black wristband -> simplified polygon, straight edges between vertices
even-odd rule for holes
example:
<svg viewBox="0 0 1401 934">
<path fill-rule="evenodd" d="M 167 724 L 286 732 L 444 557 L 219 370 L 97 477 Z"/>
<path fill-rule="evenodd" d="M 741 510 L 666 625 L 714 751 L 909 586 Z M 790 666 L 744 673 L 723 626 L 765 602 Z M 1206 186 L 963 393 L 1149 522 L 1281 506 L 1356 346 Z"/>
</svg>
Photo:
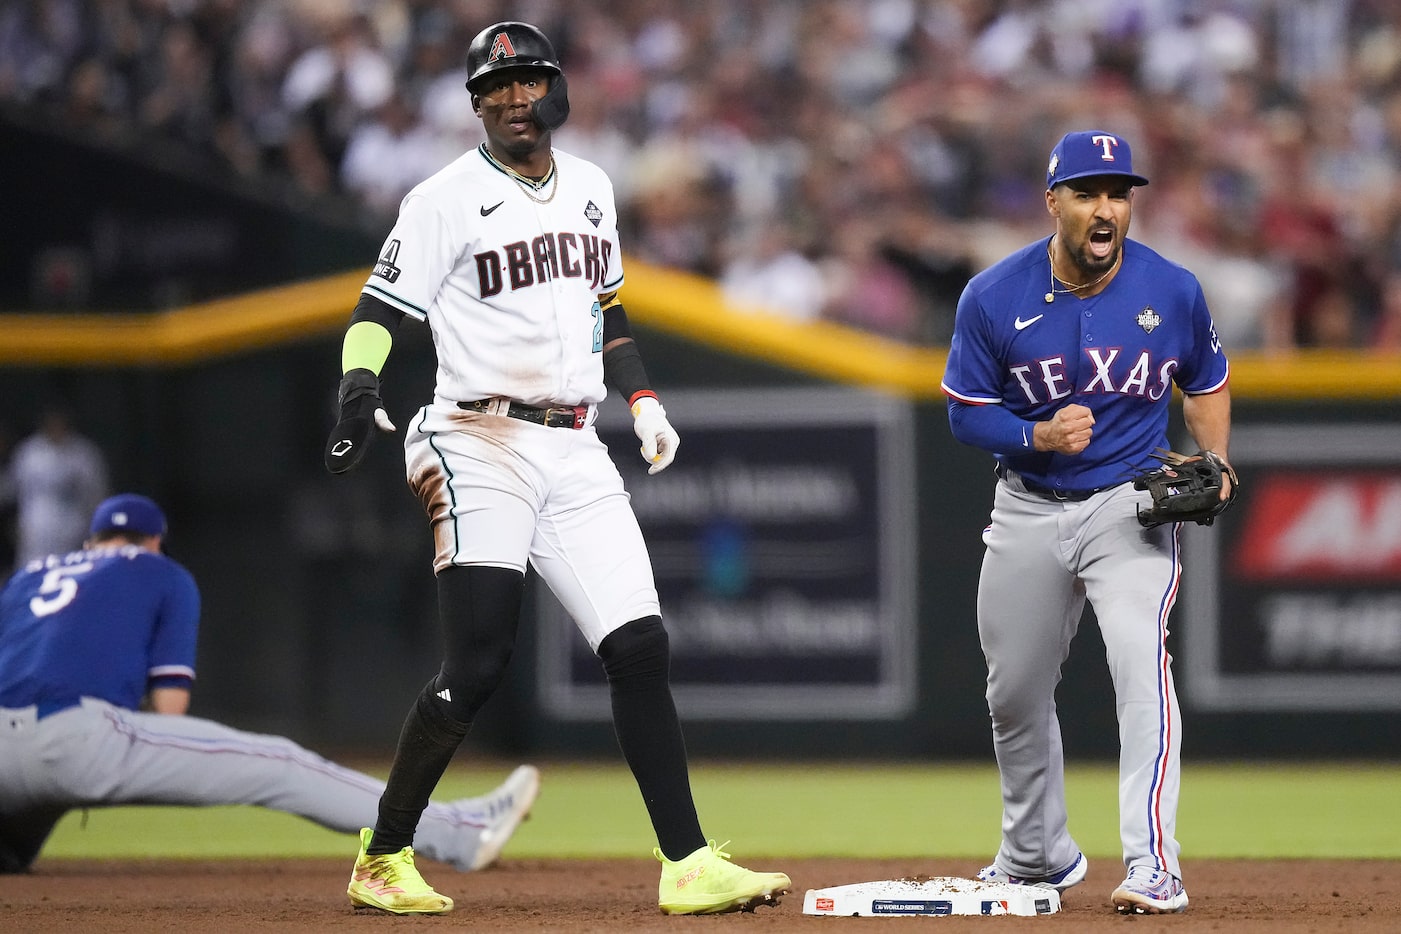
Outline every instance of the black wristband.
<svg viewBox="0 0 1401 934">
<path fill-rule="evenodd" d="M 341 419 L 371 415 L 376 408 L 382 407 L 379 378 L 371 371 L 364 368 L 355 368 L 345 373 L 338 387 L 338 399 Z"/>
<path fill-rule="evenodd" d="M 649 381 L 635 341 L 628 339 L 603 352 L 604 377 L 608 384 L 617 389 L 630 406 L 638 393 L 652 394 Z"/>
</svg>

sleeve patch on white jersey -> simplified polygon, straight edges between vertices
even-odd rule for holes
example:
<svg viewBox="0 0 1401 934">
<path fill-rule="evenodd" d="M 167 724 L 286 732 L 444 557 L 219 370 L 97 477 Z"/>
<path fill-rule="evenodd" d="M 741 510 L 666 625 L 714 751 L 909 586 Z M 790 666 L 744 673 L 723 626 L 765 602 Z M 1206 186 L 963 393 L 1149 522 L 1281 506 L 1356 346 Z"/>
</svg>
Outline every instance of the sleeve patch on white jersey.
<svg viewBox="0 0 1401 934">
<path fill-rule="evenodd" d="M 386 279 L 389 283 L 394 283 L 402 272 L 395 264 L 401 244 L 398 239 L 391 239 L 387 245 L 375 265 L 373 271 L 373 275 Z"/>
<path fill-rule="evenodd" d="M 584 216 L 596 227 L 598 227 L 603 217 L 603 212 L 594 202 L 589 201 L 584 211 Z"/>
</svg>

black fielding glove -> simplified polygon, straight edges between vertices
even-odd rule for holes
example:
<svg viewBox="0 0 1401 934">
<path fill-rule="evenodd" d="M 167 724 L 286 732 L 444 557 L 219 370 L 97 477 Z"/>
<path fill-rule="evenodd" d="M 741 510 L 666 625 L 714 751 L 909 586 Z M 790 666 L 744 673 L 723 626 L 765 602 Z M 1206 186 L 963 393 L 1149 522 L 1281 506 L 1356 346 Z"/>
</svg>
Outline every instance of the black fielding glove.
<svg viewBox="0 0 1401 934">
<path fill-rule="evenodd" d="M 338 392 L 339 418 L 328 439 L 324 453 L 325 466 L 331 474 L 342 474 L 356 466 L 366 454 L 376 429 L 392 433 L 396 428 L 388 417 L 379 393 L 379 379 L 373 372 L 364 368 L 356 368 L 347 372 L 340 382 Z"/>
<path fill-rule="evenodd" d="M 1190 456 L 1159 449 L 1152 456 L 1162 462 L 1163 466 L 1140 474 L 1134 481 L 1135 489 L 1149 492 L 1153 501 L 1148 509 L 1138 507 L 1138 518 L 1141 525 L 1148 528 L 1172 522 L 1193 522 L 1207 527 L 1235 501 L 1240 484 L 1233 468 L 1215 452 L 1204 450 Z M 1229 478 L 1230 489 L 1225 500 L 1221 499 L 1221 492 L 1225 484 L 1223 478 Z"/>
</svg>

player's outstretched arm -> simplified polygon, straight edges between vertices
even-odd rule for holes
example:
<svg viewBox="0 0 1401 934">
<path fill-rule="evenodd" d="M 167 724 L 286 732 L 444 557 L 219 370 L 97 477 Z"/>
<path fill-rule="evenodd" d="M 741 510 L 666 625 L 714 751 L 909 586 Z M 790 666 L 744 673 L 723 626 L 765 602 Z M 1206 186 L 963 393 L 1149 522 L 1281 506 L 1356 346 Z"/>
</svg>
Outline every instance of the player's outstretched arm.
<svg viewBox="0 0 1401 934">
<path fill-rule="evenodd" d="M 338 419 L 328 438 L 324 453 L 324 463 L 331 473 L 340 474 L 352 469 L 362 460 L 377 429 L 388 433 L 396 430 L 383 405 L 378 374 L 382 368 L 392 347 L 392 330 L 403 316 L 379 300 L 362 295 L 345 335 L 342 351 L 342 377 L 338 389 Z"/>
</svg>

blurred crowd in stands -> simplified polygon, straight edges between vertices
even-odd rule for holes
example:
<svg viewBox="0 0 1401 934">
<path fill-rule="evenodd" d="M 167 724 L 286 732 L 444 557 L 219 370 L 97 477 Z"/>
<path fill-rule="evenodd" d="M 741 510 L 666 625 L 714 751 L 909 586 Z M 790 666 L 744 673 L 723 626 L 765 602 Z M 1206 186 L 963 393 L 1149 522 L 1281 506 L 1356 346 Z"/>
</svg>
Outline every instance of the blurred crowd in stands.
<svg viewBox="0 0 1401 934">
<path fill-rule="evenodd" d="M 311 194 L 352 199 L 388 224 L 407 189 L 483 139 L 464 87 L 464 51 L 475 32 L 501 18 L 533 21 L 553 39 L 571 85 L 572 114 L 555 145 L 600 163 L 615 180 L 628 256 L 715 277 L 736 303 L 855 325 L 899 339 L 934 344 L 948 340 L 956 299 L 969 275 L 1014 247 L 1051 231 L 1042 195 L 1048 149 L 1067 129 L 1104 128 L 1127 136 L 1151 185 L 1137 192 L 1133 235 L 1199 274 L 1227 348 L 1401 347 L 1401 2 L 1394 0 L 372 0 L 0 0 L 0 100 L 36 107 L 93 138 L 134 128 L 175 139 L 203 154 L 212 170 L 284 183 Z"/>
</svg>

